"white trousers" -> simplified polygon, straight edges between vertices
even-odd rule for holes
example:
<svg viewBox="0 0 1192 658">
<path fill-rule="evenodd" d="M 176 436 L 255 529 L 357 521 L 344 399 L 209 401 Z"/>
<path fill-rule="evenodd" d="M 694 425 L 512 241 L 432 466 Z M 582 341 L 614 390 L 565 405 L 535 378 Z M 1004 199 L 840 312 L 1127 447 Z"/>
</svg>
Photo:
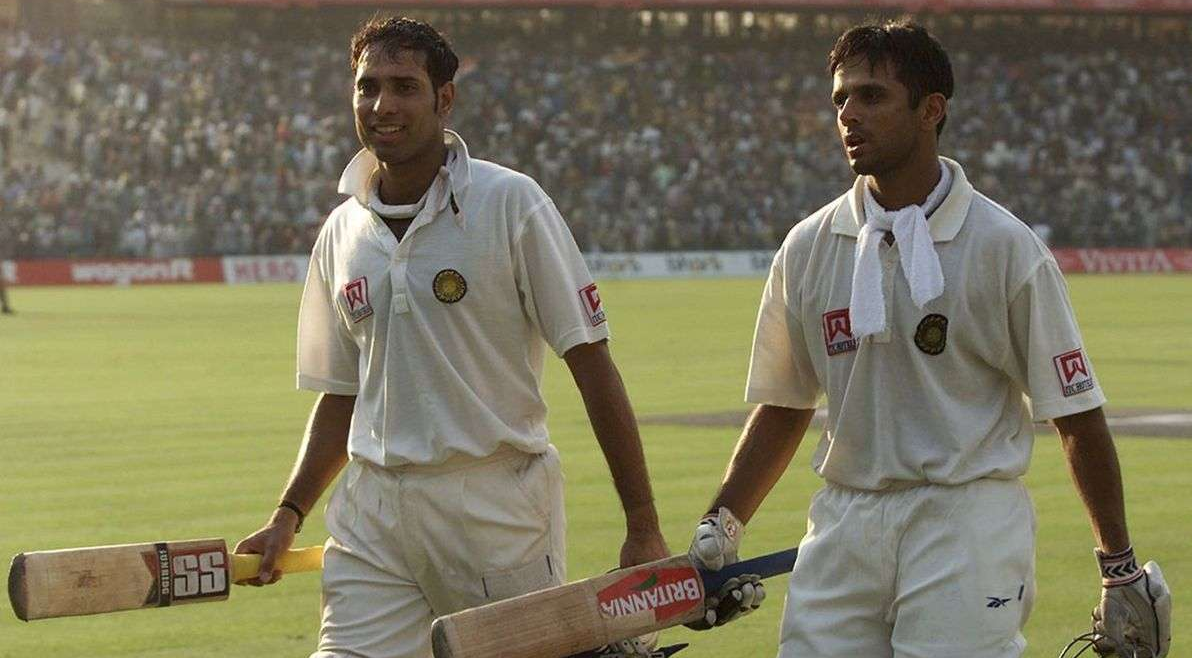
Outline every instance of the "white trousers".
<svg viewBox="0 0 1192 658">
<path fill-rule="evenodd" d="M 1025 487 L 1017 480 L 985 479 L 959 486 L 923 486 L 889 492 L 865 492 L 829 485 L 815 494 L 809 510 L 808 529 L 789 582 L 778 656 L 787 658 L 1019 658 L 1027 646 L 1021 632 L 1033 605 L 1035 514 Z"/>
<path fill-rule="evenodd" d="M 311 658 L 430 658 L 430 626 L 435 617 L 565 582 L 565 529 L 561 471 L 557 452 L 552 445 L 544 454 L 533 455 L 506 448 L 483 460 L 457 459 L 442 465 L 388 469 L 355 460 L 349 463 L 328 503 L 326 519 L 330 533 L 324 557 L 322 623 L 318 648 Z"/>
</svg>

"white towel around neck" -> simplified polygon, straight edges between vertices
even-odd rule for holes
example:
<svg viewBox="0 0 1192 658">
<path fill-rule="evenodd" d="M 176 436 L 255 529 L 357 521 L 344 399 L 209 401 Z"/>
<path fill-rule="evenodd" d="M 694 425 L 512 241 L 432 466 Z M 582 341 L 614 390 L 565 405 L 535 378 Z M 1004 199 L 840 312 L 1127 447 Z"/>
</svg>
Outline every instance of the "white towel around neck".
<svg viewBox="0 0 1192 658">
<path fill-rule="evenodd" d="M 853 336 L 857 339 L 885 331 L 886 318 L 882 268 L 879 251 L 885 232 L 892 231 L 899 250 L 901 266 L 910 288 L 912 300 L 918 308 L 941 295 L 944 289 L 944 280 L 940 264 L 927 223 L 927 215 L 940 206 L 951 187 L 952 173 L 941 161 L 941 179 L 922 205 L 913 204 L 897 210 L 885 210 L 875 199 L 868 185 L 864 186 L 864 204 L 865 222 L 860 230 L 856 247 L 849 312 Z"/>
</svg>

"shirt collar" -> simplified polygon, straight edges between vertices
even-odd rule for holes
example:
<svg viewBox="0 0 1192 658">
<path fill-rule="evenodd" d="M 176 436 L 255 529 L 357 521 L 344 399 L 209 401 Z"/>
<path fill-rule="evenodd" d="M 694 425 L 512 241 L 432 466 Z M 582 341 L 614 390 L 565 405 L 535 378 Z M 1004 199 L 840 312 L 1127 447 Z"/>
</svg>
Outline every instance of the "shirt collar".
<svg viewBox="0 0 1192 658">
<path fill-rule="evenodd" d="M 973 189 L 959 163 L 948 158 L 940 157 L 940 161 L 952 172 L 951 188 L 941 204 L 934 211 L 928 224 L 933 242 L 945 242 L 953 240 L 963 225 L 972 201 Z M 832 221 L 832 232 L 856 238 L 863 223 L 864 214 L 865 176 L 858 176 L 845 202 L 838 207 Z"/>
<path fill-rule="evenodd" d="M 447 163 L 439 169 L 439 173 L 427 194 L 427 203 L 437 213 L 449 206 L 458 222 L 463 227 L 465 219 L 459 208 L 459 202 L 471 181 L 471 162 L 466 144 L 458 134 L 450 130 L 444 130 L 444 142 L 448 149 Z M 352 196 L 365 208 L 369 208 L 369 196 L 379 164 L 375 155 L 366 149 L 361 149 L 351 160 L 341 175 L 337 188 L 339 193 Z"/>
</svg>

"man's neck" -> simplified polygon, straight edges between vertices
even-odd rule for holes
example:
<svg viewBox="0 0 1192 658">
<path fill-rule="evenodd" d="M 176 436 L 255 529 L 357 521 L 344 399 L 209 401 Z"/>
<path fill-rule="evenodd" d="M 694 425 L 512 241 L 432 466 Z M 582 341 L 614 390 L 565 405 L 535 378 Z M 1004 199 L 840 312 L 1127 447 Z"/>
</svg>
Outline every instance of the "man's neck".
<svg viewBox="0 0 1192 658">
<path fill-rule="evenodd" d="M 934 151 L 915 158 L 899 169 L 868 177 L 866 183 L 872 191 L 875 200 L 886 210 L 896 210 L 912 205 L 920 205 L 924 203 L 939 182 L 942 175 L 938 158 Z"/>
<path fill-rule="evenodd" d="M 379 166 L 379 183 L 378 195 L 382 203 L 389 205 L 407 205 L 417 203 L 426 193 L 432 184 L 440 169 L 446 162 L 448 151 L 445 144 L 440 143 L 439 147 L 425 157 L 418 158 L 412 161 L 396 165 L 381 162 Z"/>
</svg>

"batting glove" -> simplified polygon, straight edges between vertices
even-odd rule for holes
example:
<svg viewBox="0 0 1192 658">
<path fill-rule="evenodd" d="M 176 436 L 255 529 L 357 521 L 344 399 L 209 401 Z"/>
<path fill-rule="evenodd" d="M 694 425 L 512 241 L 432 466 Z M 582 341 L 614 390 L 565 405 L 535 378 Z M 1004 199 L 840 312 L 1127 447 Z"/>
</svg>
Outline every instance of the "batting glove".
<svg viewBox="0 0 1192 658">
<path fill-rule="evenodd" d="M 612 645 L 606 645 L 592 651 L 585 652 L 568 657 L 571 658 L 615 658 L 628 657 L 637 658 L 637 654 L 627 654 L 619 653 L 617 646 L 618 642 Z M 687 647 L 686 642 L 668 646 L 653 649 L 648 654 L 640 654 L 647 658 L 667 658 Z"/>
<path fill-rule="evenodd" d="M 699 522 L 688 554 L 695 565 L 706 570 L 715 571 L 738 561 L 738 550 L 745 528 L 727 507 L 720 507 L 716 513 L 707 515 Z M 717 592 L 708 594 L 705 600 L 705 616 L 697 621 L 686 625 L 693 630 L 705 630 L 725 624 L 757 609 L 765 599 L 765 590 L 759 575 L 745 574 L 729 579 Z"/>
<path fill-rule="evenodd" d="M 1168 655 L 1171 639 L 1171 594 L 1158 565 L 1152 561 L 1139 568 L 1132 547 L 1118 553 L 1108 555 L 1096 550 L 1101 569 L 1103 588 L 1101 601 L 1093 611 L 1093 630 L 1098 636 L 1094 641 L 1095 650 L 1102 655 L 1115 655 L 1121 658 L 1163 658 Z"/>
<path fill-rule="evenodd" d="M 706 570 L 717 571 L 728 565 L 738 561 L 738 550 L 745 528 L 727 507 L 720 507 L 718 511 L 704 516 L 697 526 L 693 540 L 688 554 L 696 564 Z"/>
<path fill-rule="evenodd" d="M 652 658 L 655 654 L 655 650 L 659 637 L 658 631 L 608 644 L 596 650 L 596 655 L 600 658 Z"/>
<path fill-rule="evenodd" d="M 765 599 L 765 589 L 758 574 L 746 574 L 729 579 L 717 593 L 709 595 L 705 600 L 705 617 L 685 625 L 694 630 L 706 630 L 726 624 L 756 610 Z"/>
</svg>

